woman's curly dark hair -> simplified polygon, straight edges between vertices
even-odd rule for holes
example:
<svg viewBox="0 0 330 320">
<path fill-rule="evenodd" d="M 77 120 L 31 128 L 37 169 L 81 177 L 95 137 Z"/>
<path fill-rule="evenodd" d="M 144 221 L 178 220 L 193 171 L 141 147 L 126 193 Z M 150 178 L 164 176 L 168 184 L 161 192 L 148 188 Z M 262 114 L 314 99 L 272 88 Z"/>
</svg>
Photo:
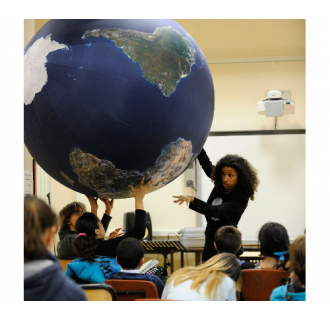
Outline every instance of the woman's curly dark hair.
<svg viewBox="0 0 330 320">
<path fill-rule="evenodd" d="M 237 186 L 240 186 L 243 190 L 250 198 L 252 200 L 254 200 L 254 195 L 257 189 L 259 182 L 256 169 L 245 159 L 237 155 L 233 154 L 228 154 L 220 159 L 214 167 L 210 178 L 214 181 L 216 187 L 221 194 L 224 194 L 225 189 L 222 183 L 222 167 L 229 167 L 233 168 L 237 171 L 238 175 L 238 179 Z"/>
<path fill-rule="evenodd" d="M 85 212 L 76 222 L 76 231 L 79 235 L 79 233 L 85 233 L 87 237 L 83 236 L 79 236 L 73 240 L 73 251 L 78 257 L 88 261 L 92 262 L 96 256 L 96 250 L 99 244 L 98 240 L 96 238 L 95 229 L 99 229 L 98 219 L 93 213 L 89 212 Z"/>
</svg>

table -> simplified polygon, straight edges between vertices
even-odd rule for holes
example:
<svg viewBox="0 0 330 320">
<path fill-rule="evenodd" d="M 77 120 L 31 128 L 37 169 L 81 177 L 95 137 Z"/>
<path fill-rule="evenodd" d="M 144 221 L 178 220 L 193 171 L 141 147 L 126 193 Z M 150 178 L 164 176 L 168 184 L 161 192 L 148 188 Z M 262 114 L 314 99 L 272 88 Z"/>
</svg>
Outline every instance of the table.
<svg viewBox="0 0 330 320">
<path fill-rule="evenodd" d="M 242 255 L 238 256 L 240 260 L 248 261 L 252 260 L 255 261 L 259 261 L 263 259 L 261 258 L 259 248 L 251 247 L 244 247 L 244 251 Z M 204 248 L 202 247 L 186 247 L 186 251 L 182 251 L 180 252 L 181 256 L 181 268 L 184 267 L 184 253 L 188 253 L 191 252 L 195 253 L 195 265 L 198 266 L 202 261 L 202 253 Z M 173 257 L 171 254 L 171 259 L 173 259 Z"/>
</svg>

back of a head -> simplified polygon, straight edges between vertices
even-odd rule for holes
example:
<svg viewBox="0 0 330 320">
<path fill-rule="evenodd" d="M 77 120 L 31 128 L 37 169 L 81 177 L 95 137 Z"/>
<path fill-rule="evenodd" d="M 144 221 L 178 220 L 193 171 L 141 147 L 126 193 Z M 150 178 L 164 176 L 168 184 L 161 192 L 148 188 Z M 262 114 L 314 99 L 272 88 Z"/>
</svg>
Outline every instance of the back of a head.
<svg viewBox="0 0 330 320">
<path fill-rule="evenodd" d="M 215 234 L 214 241 L 216 244 L 219 253 L 226 253 L 224 252 L 235 254 L 238 250 L 241 244 L 242 240 L 242 236 L 240 231 L 236 228 L 232 226 L 223 226 L 217 230 Z"/>
<path fill-rule="evenodd" d="M 54 226 L 58 227 L 57 226 L 57 216 L 45 202 L 35 197 L 27 196 L 24 200 L 24 260 L 29 261 L 43 257 L 47 253 L 47 249 L 45 244 L 42 238 L 46 230 Z"/>
<path fill-rule="evenodd" d="M 289 256 L 287 252 L 289 247 L 289 237 L 286 228 L 282 225 L 278 223 L 272 222 L 268 222 L 262 226 L 259 232 L 258 238 L 260 246 L 260 251 L 263 256 L 268 256 L 278 258 L 282 255 L 286 258 Z"/>
<path fill-rule="evenodd" d="M 95 229 L 99 228 L 98 223 L 98 219 L 93 213 L 89 212 L 86 212 L 77 220 L 76 225 L 76 232 L 79 233 L 86 233 L 87 236 L 92 237 L 92 236 L 95 237 Z"/>
<path fill-rule="evenodd" d="M 89 212 L 85 212 L 76 222 L 76 232 L 78 233 L 78 237 L 74 239 L 73 244 L 73 250 L 75 254 L 79 257 L 92 262 L 96 255 L 96 250 L 99 244 L 96 238 L 95 230 L 99 228 L 98 219 L 93 213 Z"/>
<path fill-rule="evenodd" d="M 135 238 L 126 238 L 121 241 L 117 247 L 116 251 L 116 255 L 118 262 L 122 267 L 124 269 L 135 269 L 138 267 L 139 263 L 144 256 L 144 250 L 143 246 L 140 241 Z"/>
<path fill-rule="evenodd" d="M 235 281 L 238 281 L 241 277 L 241 271 L 240 266 L 235 255 L 230 253 L 221 253 L 218 255 L 216 255 L 215 261 L 218 266 L 218 269 Z M 213 258 L 209 259 L 210 260 Z"/>
<path fill-rule="evenodd" d="M 207 297 L 215 296 L 221 281 L 227 276 L 233 280 L 238 293 L 240 292 L 242 283 L 241 272 L 240 266 L 234 254 L 228 253 L 223 253 L 213 256 L 204 263 L 198 266 L 181 268 L 174 272 L 167 281 L 167 284 L 174 280 L 174 286 L 179 284 L 188 280 L 192 280 L 191 289 L 200 292 L 201 285 L 206 281 L 205 293 Z"/>
<path fill-rule="evenodd" d="M 294 272 L 298 277 L 301 284 L 305 286 L 305 265 L 306 261 L 305 256 L 306 236 L 304 235 L 300 235 L 302 236 L 297 237 L 293 243 L 291 244 L 290 249 L 289 270 Z"/>
</svg>

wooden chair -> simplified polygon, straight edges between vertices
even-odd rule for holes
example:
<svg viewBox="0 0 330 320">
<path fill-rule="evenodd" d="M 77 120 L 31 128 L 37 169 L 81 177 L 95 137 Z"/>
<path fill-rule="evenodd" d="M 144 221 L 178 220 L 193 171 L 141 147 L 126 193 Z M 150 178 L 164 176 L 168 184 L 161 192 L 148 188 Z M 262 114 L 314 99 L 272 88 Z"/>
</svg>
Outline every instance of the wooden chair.
<svg viewBox="0 0 330 320">
<path fill-rule="evenodd" d="M 288 272 L 282 270 L 270 269 L 247 269 L 242 271 L 242 285 L 243 293 L 245 301 L 269 301 L 273 289 L 284 284 L 288 281 L 289 276 Z"/>
<path fill-rule="evenodd" d="M 95 284 L 84 284 L 80 285 L 80 286 L 84 291 L 87 297 L 88 301 L 118 301 L 118 297 L 116 292 L 112 286 L 104 283 L 100 283 Z"/>
<path fill-rule="evenodd" d="M 59 259 L 60 262 L 62 267 L 63 272 L 65 272 L 67 264 L 72 262 L 72 260 L 68 259 Z"/>
<path fill-rule="evenodd" d="M 156 287 L 154 283 L 150 281 L 142 280 L 106 280 L 105 283 L 110 285 L 116 290 L 118 297 L 118 301 L 133 301 L 137 299 L 143 298 L 147 298 L 158 299 L 160 298 Z"/>
<path fill-rule="evenodd" d="M 181 301 L 179 300 L 175 300 L 161 299 L 154 299 L 148 298 L 150 299 L 146 298 L 144 299 L 140 298 L 142 299 L 137 299 L 134 301 Z"/>
</svg>

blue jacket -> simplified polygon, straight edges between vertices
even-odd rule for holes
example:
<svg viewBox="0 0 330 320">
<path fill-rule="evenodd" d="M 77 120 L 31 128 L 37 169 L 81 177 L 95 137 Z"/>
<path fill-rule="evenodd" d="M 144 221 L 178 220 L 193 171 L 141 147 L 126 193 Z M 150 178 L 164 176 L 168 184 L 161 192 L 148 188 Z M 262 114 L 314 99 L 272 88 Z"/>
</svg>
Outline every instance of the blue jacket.
<svg viewBox="0 0 330 320">
<path fill-rule="evenodd" d="M 86 301 L 87 299 L 84 292 L 76 283 L 62 273 L 63 271 L 61 265 L 55 256 L 49 253 L 49 255 L 42 259 L 32 261 L 24 263 L 24 301 Z"/>
<path fill-rule="evenodd" d="M 101 256 L 97 256 L 94 260 L 94 262 L 87 261 L 80 258 L 74 259 L 71 263 L 67 264 L 67 267 L 65 273 L 68 276 L 73 279 L 77 278 L 85 282 L 92 283 L 103 283 L 112 273 L 117 272 L 121 270 L 121 266 L 117 264 L 116 259 L 111 257 Z"/>
<path fill-rule="evenodd" d="M 273 301 L 306 301 L 306 291 L 302 292 L 292 292 L 288 291 L 288 288 L 289 284 L 285 284 L 287 285 L 283 285 L 274 289 L 270 297 L 270 300 Z"/>
</svg>

